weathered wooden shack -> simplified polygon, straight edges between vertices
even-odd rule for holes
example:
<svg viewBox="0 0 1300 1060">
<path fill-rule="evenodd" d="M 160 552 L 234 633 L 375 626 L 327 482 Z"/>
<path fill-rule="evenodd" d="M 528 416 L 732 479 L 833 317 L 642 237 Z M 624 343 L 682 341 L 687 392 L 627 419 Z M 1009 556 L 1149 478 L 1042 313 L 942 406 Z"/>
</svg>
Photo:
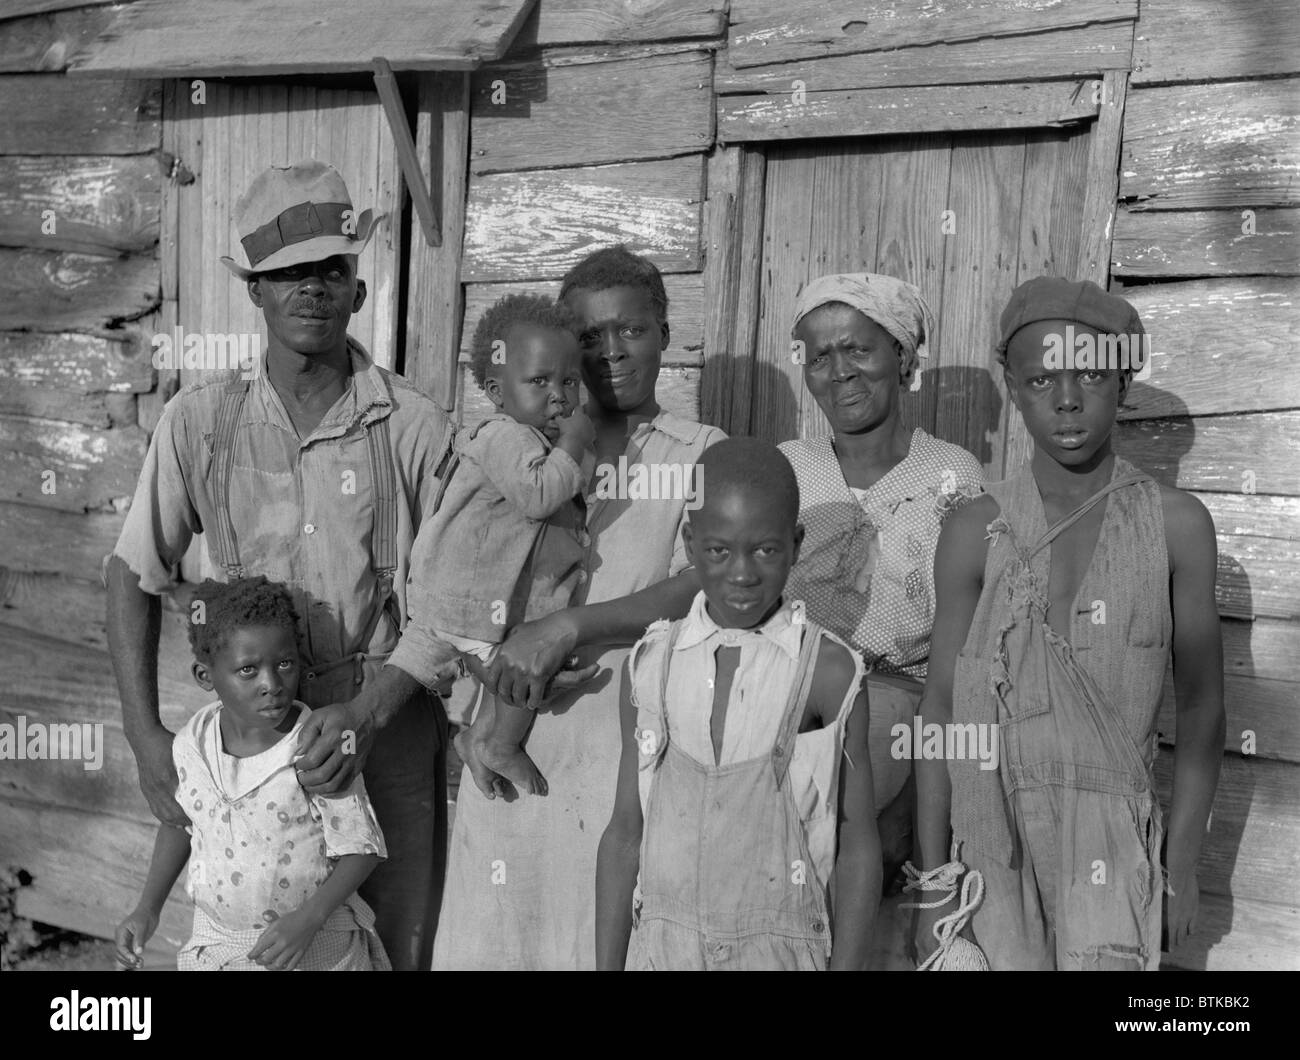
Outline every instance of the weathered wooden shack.
<svg viewBox="0 0 1300 1060">
<path fill-rule="evenodd" d="M 1222 776 L 1201 861 L 1201 929 L 1167 966 L 1233 969 L 1300 967 L 1300 240 L 1300 27 L 1287 0 L 819 0 L 498 0 L 240 4 L 229 0 L 5 0 L 0 22 L 0 722 L 102 722 L 106 736 L 103 769 L 65 761 L 0 761 L 0 861 L 27 872 L 20 914 L 104 935 L 136 899 L 153 832 L 124 737 L 106 645 L 100 560 L 112 548 L 158 413 L 188 373 L 152 365 L 154 334 L 257 332 L 260 324 L 239 285 L 216 261 L 237 243 L 229 212 L 255 172 L 267 165 L 318 156 L 340 167 L 358 204 L 391 212 L 361 267 L 372 297 L 353 330 L 381 363 L 403 372 L 467 423 L 485 408 L 464 368 L 464 341 L 482 309 L 508 290 L 554 291 L 563 272 L 590 249 L 620 241 L 654 258 L 666 274 L 672 331 L 660 392 L 673 410 L 776 440 L 825 430 L 789 355 L 788 320 L 798 285 L 823 271 L 877 269 L 918 283 L 940 317 L 935 353 L 908 408 L 914 422 L 973 451 L 996 478 L 1028 449 L 991 359 L 998 313 L 1016 283 L 1045 272 L 1098 280 L 1135 302 L 1153 338 L 1154 364 L 1118 427 L 1119 450 L 1160 479 L 1197 493 L 1219 529 L 1219 583 L 1229 721 Z M 174 727 L 205 698 L 189 679 L 182 617 L 166 615 L 160 672 L 164 720 Z M 1172 685 L 1167 686 L 1159 775 L 1167 799 L 1175 730 Z M 164 948 L 187 931 L 184 905 L 173 898 L 161 932 Z"/>
</svg>

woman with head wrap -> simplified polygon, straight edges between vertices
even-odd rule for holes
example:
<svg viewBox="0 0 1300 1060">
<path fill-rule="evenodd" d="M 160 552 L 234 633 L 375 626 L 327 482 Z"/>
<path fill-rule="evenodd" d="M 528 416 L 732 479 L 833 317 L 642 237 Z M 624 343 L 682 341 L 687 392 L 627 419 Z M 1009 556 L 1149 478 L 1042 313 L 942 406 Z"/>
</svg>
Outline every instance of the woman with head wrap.
<svg viewBox="0 0 1300 1060">
<path fill-rule="evenodd" d="M 827 275 L 808 283 L 797 299 L 792 329 L 795 356 L 802 359 L 804 384 L 830 423 L 832 436 L 789 441 L 779 446 L 797 472 L 806 538 L 786 590 L 791 600 L 803 600 L 809 618 L 835 632 L 863 655 L 869 668 L 870 752 L 887 882 L 911 852 L 911 759 L 891 756 L 892 726 L 904 721 L 910 730 L 925 678 L 934 608 L 933 561 L 942 519 L 954 506 L 982 491 L 983 468 L 970 453 L 916 428 L 909 433 L 902 425 L 900 408 L 903 389 L 919 389 L 920 359 L 926 357 L 934 325 L 931 311 L 916 287 L 886 275 L 860 273 Z"/>
</svg>

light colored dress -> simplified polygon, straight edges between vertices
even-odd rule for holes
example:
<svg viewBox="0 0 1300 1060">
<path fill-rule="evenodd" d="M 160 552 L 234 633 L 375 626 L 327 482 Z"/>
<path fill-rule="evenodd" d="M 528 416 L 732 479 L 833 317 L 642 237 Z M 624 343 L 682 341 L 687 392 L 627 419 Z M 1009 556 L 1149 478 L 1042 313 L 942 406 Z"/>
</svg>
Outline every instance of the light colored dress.
<svg viewBox="0 0 1300 1060">
<path fill-rule="evenodd" d="M 861 654 L 869 670 L 870 724 L 868 728 L 876 810 L 878 815 L 899 795 L 910 773 L 910 762 L 892 757 L 890 730 L 899 722 L 911 723 L 926 675 L 935 604 L 934 557 L 943 519 L 950 510 L 983 489 L 983 467 L 968 451 L 915 428 L 906 457 L 865 491 L 847 485 L 830 437 L 794 440 L 779 446 L 795 470 L 800 492 L 800 519 L 807 533 L 786 588 L 787 599 L 804 601 L 809 618 L 839 635 Z"/>
<path fill-rule="evenodd" d="M 862 678 L 862 663 L 853 653 L 854 672 L 832 721 L 820 728 L 799 734 L 821 649 L 828 643 L 847 645 L 812 622 L 796 620 L 787 602 L 761 628 L 748 630 L 720 628 L 708 614 L 701 592 L 685 620 L 655 623 L 633 650 L 630 672 L 632 702 L 637 707 L 638 785 L 643 817 L 643 842 L 627 968 L 634 970 L 813 970 L 826 968 L 831 952 L 830 884 L 836 855 L 838 791 L 845 727 Z M 729 696 L 721 749 L 716 762 L 710 730 L 717 651 L 721 646 L 740 649 Z"/>
<path fill-rule="evenodd" d="M 525 748 L 549 784 L 548 796 L 488 801 L 465 773 L 460 784 L 443 904 L 434 954 L 434 969 L 592 969 L 595 965 L 594 907 L 597 846 L 613 810 L 621 748 L 619 717 L 620 676 L 631 645 L 593 646 L 577 652 L 582 666 L 598 662 L 602 672 L 584 690 L 552 701 L 539 713 Z M 689 566 L 680 534 L 685 514 L 685 497 L 631 500 L 594 493 L 588 497 L 589 579 L 575 592 L 574 605 L 607 602 L 646 589 Z M 662 412 L 652 421 L 637 425 L 625 450 L 628 466 L 693 465 L 724 432 Z"/>
<path fill-rule="evenodd" d="M 332 860 L 348 854 L 387 855 L 384 839 L 360 777 L 347 792 L 332 796 L 309 796 L 300 786 L 294 764 L 298 736 L 311 710 L 298 702 L 299 715 L 292 729 L 267 750 L 241 759 L 225 752 L 219 726 L 220 701 L 199 710 L 175 736 L 172 749 L 178 777 L 177 799 L 190 818 L 191 850 L 186 888 L 195 903 L 195 932 L 177 956 L 180 970 L 263 970 L 245 955 L 270 923 L 300 907 L 333 872 Z M 298 968 L 302 970 L 365 970 L 389 967 L 369 908 L 355 893 L 336 911 L 317 934 Z"/>
</svg>

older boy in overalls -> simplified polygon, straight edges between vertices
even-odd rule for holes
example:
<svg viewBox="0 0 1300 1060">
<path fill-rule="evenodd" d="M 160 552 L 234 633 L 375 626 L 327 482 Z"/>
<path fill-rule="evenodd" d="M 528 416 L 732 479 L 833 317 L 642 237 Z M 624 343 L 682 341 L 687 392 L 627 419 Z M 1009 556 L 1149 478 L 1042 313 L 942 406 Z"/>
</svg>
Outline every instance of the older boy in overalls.
<svg viewBox="0 0 1300 1060">
<path fill-rule="evenodd" d="M 1000 748 L 998 769 L 973 760 L 918 763 L 919 839 L 927 889 L 951 888 L 954 872 L 935 871 L 950 855 L 983 874 L 986 892 L 970 926 L 992 969 L 1155 970 L 1160 960 L 1162 890 L 1171 947 L 1192 928 L 1198 901 L 1195 867 L 1221 763 L 1224 729 L 1220 632 L 1214 593 L 1216 550 L 1213 522 L 1194 496 L 1160 485 L 1113 452 L 1110 435 L 1146 337 L 1133 307 L 1091 283 L 1043 277 L 1019 286 L 1003 314 L 999 352 L 1007 389 L 1036 445 L 1031 463 L 945 523 L 936 555 L 937 613 L 929 678 L 920 711 L 926 723 L 995 726 Z M 1162 682 L 1173 651 L 1178 714 L 1174 788 L 1166 843 L 1152 772 Z M 918 916 L 917 957 L 933 949 L 932 924 L 949 909 L 940 904 Z M 1129 364 L 1097 362 L 1127 345 Z"/>
</svg>

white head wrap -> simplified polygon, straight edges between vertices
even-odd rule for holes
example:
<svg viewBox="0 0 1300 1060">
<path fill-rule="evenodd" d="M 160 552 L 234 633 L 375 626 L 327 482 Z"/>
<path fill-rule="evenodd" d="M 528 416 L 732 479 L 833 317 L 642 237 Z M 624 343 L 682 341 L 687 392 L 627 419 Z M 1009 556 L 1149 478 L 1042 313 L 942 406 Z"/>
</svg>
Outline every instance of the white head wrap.
<svg viewBox="0 0 1300 1060">
<path fill-rule="evenodd" d="M 843 303 L 862 313 L 885 329 L 902 347 L 900 378 L 917 391 L 920 386 L 920 358 L 929 357 L 928 343 L 934 328 L 934 315 L 917 287 L 887 275 L 868 273 L 847 273 L 822 276 L 812 281 L 801 290 L 796 301 L 792 331 L 797 327 L 801 319 L 816 308 L 831 303 Z"/>
</svg>

